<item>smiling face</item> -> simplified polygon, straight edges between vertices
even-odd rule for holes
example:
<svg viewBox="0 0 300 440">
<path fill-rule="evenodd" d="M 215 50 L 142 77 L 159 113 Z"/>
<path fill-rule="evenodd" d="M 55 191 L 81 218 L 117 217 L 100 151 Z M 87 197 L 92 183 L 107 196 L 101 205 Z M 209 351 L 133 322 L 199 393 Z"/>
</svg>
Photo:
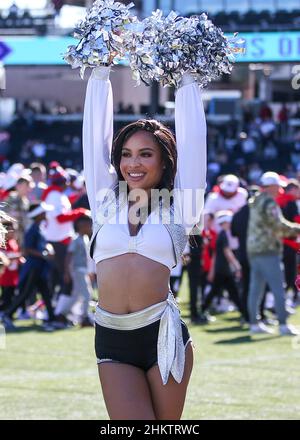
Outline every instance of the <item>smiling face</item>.
<svg viewBox="0 0 300 440">
<path fill-rule="evenodd" d="M 123 145 L 120 166 L 120 171 L 130 190 L 137 189 L 143 189 L 149 193 L 152 188 L 156 188 L 160 182 L 164 171 L 164 165 L 160 146 L 156 142 L 152 134 L 146 131 L 141 130 L 133 134 Z"/>
</svg>

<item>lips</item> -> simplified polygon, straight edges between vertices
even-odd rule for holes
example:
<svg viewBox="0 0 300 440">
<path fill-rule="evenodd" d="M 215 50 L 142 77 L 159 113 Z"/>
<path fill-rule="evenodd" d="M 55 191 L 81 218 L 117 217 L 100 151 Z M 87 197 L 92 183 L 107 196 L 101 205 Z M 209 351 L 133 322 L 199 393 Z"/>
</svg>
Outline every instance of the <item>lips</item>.
<svg viewBox="0 0 300 440">
<path fill-rule="evenodd" d="M 128 176 L 130 180 L 134 181 L 138 181 L 142 180 L 145 176 L 147 174 L 143 173 L 128 173 Z"/>
</svg>

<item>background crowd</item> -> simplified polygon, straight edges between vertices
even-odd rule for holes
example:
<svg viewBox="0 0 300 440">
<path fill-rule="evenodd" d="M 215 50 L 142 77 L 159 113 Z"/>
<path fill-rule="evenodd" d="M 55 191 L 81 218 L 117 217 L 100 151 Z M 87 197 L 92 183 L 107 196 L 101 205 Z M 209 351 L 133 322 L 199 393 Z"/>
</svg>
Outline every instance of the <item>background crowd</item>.
<svg viewBox="0 0 300 440">
<path fill-rule="evenodd" d="M 208 119 L 208 188 L 212 188 L 216 181 L 218 176 L 230 173 L 236 174 L 250 184 L 258 184 L 263 172 L 270 169 L 291 178 L 296 177 L 300 171 L 300 124 L 290 127 L 289 120 L 300 121 L 300 108 L 284 103 L 275 111 L 266 103 L 261 103 L 260 107 L 254 109 L 245 105 L 240 123 L 234 121 L 221 125 L 215 124 Z M 17 111 L 12 122 L 0 131 L 0 168 L 6 171 L 12 163 L 21 161 L 27 167 L 34 161 L 39 161 L 47 165 L 55 159 L 67 167 L 75 168 L 78 172 L 82 169 L 81 136 L 82 109 L 79 109 L 73 119 L 64 118 L 68 113 L 68 109 L 59 103 L 48 108 L 42 103 L 40 109 L 26 101 L 21 109 Z M 118 112 L 125 120 L 115 121 L 115 131 L 127 123 L 126 117 L 140 112 L 131 105 L 126 108 L 120 102 Z M 168 124 L 174 129 L 172 118 Z M 48 115 L 50 119 L 43 118 Z"/>
<path fill-rule="evenodd" d="M 72 322 L 76 322 L 83 326 L 93 325 L 89 315 L 89 306 L 93 296 L 94 266 L 87 252 L 88 237 L 92 234 L 92 223 L 83 178 L 75 169 L 63 169 L 58 162 L 51 162 L 47 170 L 42 163 L 32 163 L 28 169 L 20 163 L 16 163 L 9 168 L 7 172 L 2 174 L 1 194 L 2 208 L 11 218 L 2 220 L 8 232 L 6 247 L 0 255 L 2 261 L 0 283 L 2 291 L 1 300 L 2 321 L 7 329 L 14 329 L 13 319 L 17 311 L 19 318 L 41 317 L 45 321 L 44 328 L 50 330 L 67 327 Z M 71 312 L 71 321 L 67 317 Z"/>
</svg>

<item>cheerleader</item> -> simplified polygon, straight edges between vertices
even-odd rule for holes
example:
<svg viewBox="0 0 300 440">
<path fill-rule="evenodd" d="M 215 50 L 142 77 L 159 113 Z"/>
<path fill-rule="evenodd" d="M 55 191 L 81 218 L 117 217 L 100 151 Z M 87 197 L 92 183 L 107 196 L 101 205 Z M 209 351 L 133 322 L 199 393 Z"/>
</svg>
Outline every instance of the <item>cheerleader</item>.
<svg viewBox="0 0 300 440">
<path fill-rule="evenodd" d="M 88 196 L 93 219 L 93 233 L 90 244 L 90 253 L 96 263 L 99 294 L 95 315 L 95 349 L 103 395 L 110 419 L 177 420 L 181 417 L 193 365 L 193 344 L 187 326 L 181 318 L 177 304 L 169 285 L 170 271 L 178 264 L 194 225 L 198 222 L 203 205 L 206 182 L 206 121 L 199 88 L 190 75 L 185 75 L 176 93 L 176 112 L 175 116 L 177 145 L 170 130 L 156 120 L 140 120 L 127 126 L 120 131 L 113 142 L 113 95 L 109 77 L 110 67 L 94 68 L 88 82 L 84 112 L 83 135 L 84 170 Z M 131 195 L 136 191 L 144 191 L 151 198 L 153 189 L 178 190 L 177 202 L 165 209 L 161 203 L 155 205 L 139 198 L 139 204 L 133 204 Z M 151 204 L 151 210 L 144 223 L 135 221 L 131 211 L 139 205 L 140 219 Z M 171 221 L 163 221 L 165 212 L 169 211 Z M 128 191 L 121 193 L 119 184 L 125 184 Z M 197 196 L 191 200 L 191 193 Z M 184 189 L 189 191 L 182 196 Z"/>
</svg>

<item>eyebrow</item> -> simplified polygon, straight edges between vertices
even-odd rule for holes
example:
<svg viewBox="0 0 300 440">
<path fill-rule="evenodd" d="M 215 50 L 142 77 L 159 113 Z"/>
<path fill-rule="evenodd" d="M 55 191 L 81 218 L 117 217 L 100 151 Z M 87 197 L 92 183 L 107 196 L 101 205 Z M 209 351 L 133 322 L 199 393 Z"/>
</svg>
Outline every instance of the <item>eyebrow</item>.
<svg viewBox="0 0 300 440">
<path fill-rule="evenodd" d="M 151 147 L 147 147 L 139 149 L 140 153 L 142 151 L 148 150 L 153 151 L 156 151 Z M 128 148 L 124 147 L 123 146 L 122 151 L 126 150 L 128 151 L 132 151 Z"/>
</svg>

